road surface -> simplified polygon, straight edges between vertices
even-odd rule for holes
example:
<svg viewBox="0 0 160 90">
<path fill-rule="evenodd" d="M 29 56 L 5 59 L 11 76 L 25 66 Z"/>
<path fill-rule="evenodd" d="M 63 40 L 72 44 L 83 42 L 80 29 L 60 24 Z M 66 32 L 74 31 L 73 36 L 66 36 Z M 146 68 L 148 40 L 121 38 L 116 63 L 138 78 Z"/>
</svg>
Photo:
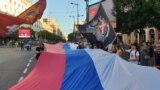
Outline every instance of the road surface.
<svg viewBox="0 0 160 90">
<path fill-rule="evenodd" d="M 35 53 L 34 48 L 32 51 L 28 51 L 24 50 L 23 51 L 19 49 L 17 50 L 14 48 L 0 48 L 0 90 L 6 90 L 13 85 L 17 83 L 18 83 L 18 81 L 22 80 L 32 69 L 36 62 L 35 58 L 33 57 L 35 57 Z"/>
</svg>

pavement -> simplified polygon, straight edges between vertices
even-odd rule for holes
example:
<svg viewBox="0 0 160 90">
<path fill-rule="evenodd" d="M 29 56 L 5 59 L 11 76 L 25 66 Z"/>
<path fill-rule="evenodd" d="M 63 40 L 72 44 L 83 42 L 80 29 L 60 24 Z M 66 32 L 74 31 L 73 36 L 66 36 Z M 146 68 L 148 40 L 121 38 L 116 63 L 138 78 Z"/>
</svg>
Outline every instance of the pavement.
<svg viewBox="0 0 160 90">
<path fill-rule="evenodd" d="M 21 50 L 20 49 L 16 50 L 15 48 L 10 48 L 2 47 L 4 48 L 0 48 L 0 90 L 6 90 L 20 81 L 23 80 L 24 77 L 31 71 L 34 66 L 36 62 L 35 57 L 35 49 L 34 47 L 31 51 Z"/>
</svg>

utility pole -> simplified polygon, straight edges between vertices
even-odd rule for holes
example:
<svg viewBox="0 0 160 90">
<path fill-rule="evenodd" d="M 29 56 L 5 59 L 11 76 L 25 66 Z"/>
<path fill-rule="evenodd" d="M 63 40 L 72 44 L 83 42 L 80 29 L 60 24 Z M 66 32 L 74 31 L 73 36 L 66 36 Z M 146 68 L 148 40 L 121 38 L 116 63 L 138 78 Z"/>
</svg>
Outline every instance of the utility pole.
<svg viewBox="0 0 160 90">
<path fill-rule="evenodd" d="M 77 7 L 77 26 L 79 23 L 79 5 L 80 4 L 76 3 L 71 2 L 72 5 L 76 5 Z"/>
<path fill-rule="evenodd" d="M 70 16 L 68 17 L 73 18 L 73 24 L 74 22 L 73 27 L 73 32 L 77 31 L 76 30 L 75 25 L 75 17 L 74 16 Z"/>
<path fill-rule="evenodd" d="M 89 21 L 89 0 L 84 0 L 86 3 L 86 23 L 90 22 Z"/>
</svg>

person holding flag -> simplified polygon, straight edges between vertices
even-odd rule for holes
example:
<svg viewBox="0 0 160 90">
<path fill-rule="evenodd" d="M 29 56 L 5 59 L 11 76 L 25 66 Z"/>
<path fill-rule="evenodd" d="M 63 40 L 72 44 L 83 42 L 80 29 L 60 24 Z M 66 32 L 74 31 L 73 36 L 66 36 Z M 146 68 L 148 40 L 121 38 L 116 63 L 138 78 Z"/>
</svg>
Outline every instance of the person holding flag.
<svg viewBox="0 0 160 90">
<path fill-rule="evenodd" d="M 97 10 L 97 14 L 96 12 L 95 15 L 91 15 L 93 17 L 89 22 L 83 25 L 79 25 L 79 27 L 78 27 L 80 32 L 81 32 L 84 37 L 88 39 L 88 41 L 94 41 L 94 44 L 98 46 L 97 47 L 104 49 L 106 47 L 110 44 L 114 42 L 113 41 L 116 39 L 116 35 L 115 32 L 110 23 L 107 15 L 106 12 L 103 7 L 101 3 L 96 3 L 98 4 L 91 5 L 89 6 L 89 10 L 94 10 Z M 87 34 L 93 34 L 89 36 L 92 36 L 92 39 L 91 37 L 87 37 Z M 91 29 L 92 28 L 87 28 L 89 27 L 88 26 L 93 28 Z M 95 5 L 99 5 L 98 7 Z M 89 15 L 89 18 L 91 16 Z M 97 40 L 95 41 L 94 39 L 95 39 Z M 90 13 L 90 11 L 89 12 L 90 15 Z M 97 37 L 95 38 L 93 37 Z M 93 9 L 90 9 L 91 8 Z M 93 29 L 94 28 L 96 29 Z M 90 29 L 92 30 L 89 30 Z"/>
</svg>

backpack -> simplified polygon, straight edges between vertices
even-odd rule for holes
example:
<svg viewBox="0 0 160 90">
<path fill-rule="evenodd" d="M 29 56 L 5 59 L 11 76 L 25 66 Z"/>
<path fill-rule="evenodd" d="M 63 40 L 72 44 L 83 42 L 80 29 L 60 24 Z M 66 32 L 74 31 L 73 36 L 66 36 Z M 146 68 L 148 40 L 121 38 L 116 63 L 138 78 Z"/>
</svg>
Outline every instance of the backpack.
<svg viewBox="0 0 160 90">
<path fill-rule="evenodd" d="M 136 54 L 138 51 L 137 49 L 135 52 L 135 57 L 137 57 Z M 140 51 L 139 53 L 139 57 L 138 55 L 139 59 L 138 62 L 140 59 Z M 129 54 L 129 56 L 132 51 L 131 49 Z"/>
<path fill-rule="evenodd" d="M 120 54 L 120 57 L 127 61 L 129 60 L 131 51 L 133 50 L 130 50 L 130 52 L 123 52 L 121 56 Z M 135 53 L 135 56 L 138 51 L 137 49 Z M 139 58 L 140 60 L 140 57 Z"/>
<path fill-rule="evenodd" d="M 136 50 L 135 55 L 136 57 L 136 54 L 138 51 Z M 131 49 L 129 53 L 133 52 L 132 51 Z"/>
<path fill-rule="evenodd" d="M 127 61 L 128 61 L 130 54 L 129 52 L 124 52 L 119 56 L 122 58 Z"/>
</svg>

